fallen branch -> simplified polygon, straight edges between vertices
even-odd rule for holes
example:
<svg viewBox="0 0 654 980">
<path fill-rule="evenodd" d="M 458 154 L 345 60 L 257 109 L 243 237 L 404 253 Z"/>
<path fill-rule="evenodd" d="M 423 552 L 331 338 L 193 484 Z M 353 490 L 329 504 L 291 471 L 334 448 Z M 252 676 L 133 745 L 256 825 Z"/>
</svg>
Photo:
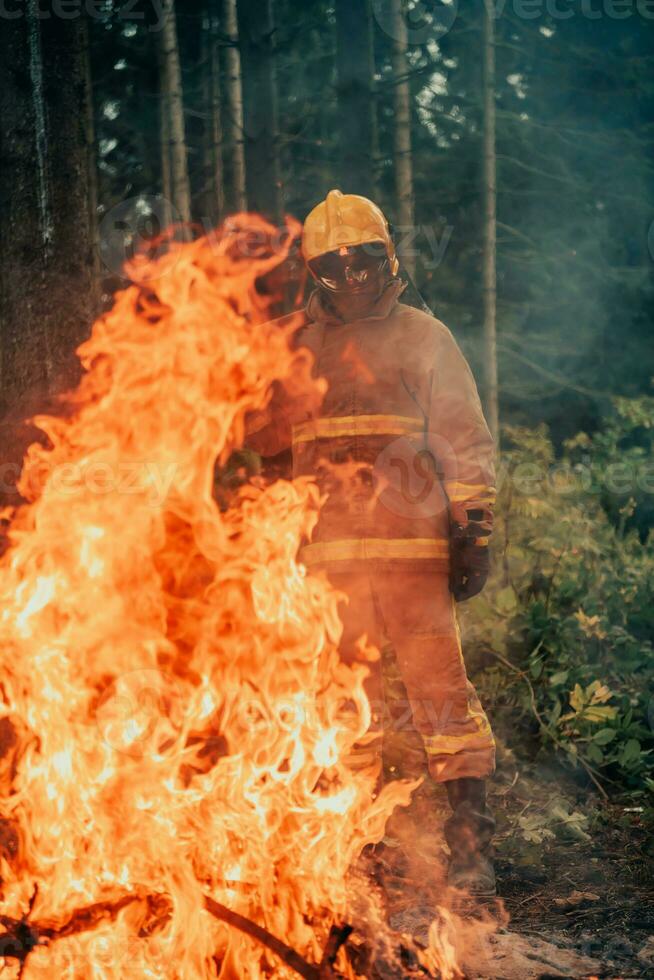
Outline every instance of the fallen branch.
<svg viewBox="0 0 654 980">
<path fill-rule="evenodd" d="M 0 914 L 0 923 L 6 931 L 0 935 L 0 957 L 16 959 L 20 964 L 19 978 L 23 975 L 29 956 L 36 948 L 67 937 L 94 929 L 102 922 L 113 921 L 124 908 L 136 901 L 146 902 L 156 912 L 160 912 L 162 901 L 166 905 L 165 896 L 154 894 L 137 894 L 124 896 L 114 901 L 101 902 L 76 910 L 62 923 L 31 921 L 30 917 L 39 891 L 35 889 L 26 915 L 21 920 Z M 339 976 L 334 970 L 334 964 L 339 951 L 352 932 L 351 926 L 333 926 L 328 937 L 321 963 L 317 965 L 309 963 L 299 953 L 258 924 L 230 909 L 208 896 L 204 896 L 205 909 L 215 918 L 235 928 L 254 939 L 277 956 L 282 962 L 306 980 L 338 980 Z"/>
<path fill-rule="evenodd" d="M 333 926 L 327 941 L 322 960 L 319 966 L 311 964 L 292 948 L 274 936 L 263 927 L 235 912 L 208 896 L 205 896 L 205 907 L 215 918 L 228 924 L 254 939 L 273 952 L 288 966 L 306 980 L 335 980 L 338 976 L 333 969 L 337 953 L 352 931 L 350 926 L 337 927 Z"/>
<path fill-rule="evenodd" d="M 93 929 L 102 921 L 113 921 L 121 910 L 135 901 L 143 900 L 143 896 L 135 895 L 125 896 L 115 902 L 102 902 L 81 908 L 75 912 L 61 925 L 57 926 L 47 922 L 42 923 L 29 921 L 38 893 L 38 888 L 35 888 L 29 906 L 27 915 L 20 919 L 16 919 L 0 914 L 0 923 L 6 930 L 4 934 L 0 934 L 0 957 L 17 959 L 20 964 L 19 979 L 23 975 L 29 956 L 37 947 L 45 945 L 53 941 Z"/>
<path fill-rule="evenodd" d="M 339 950 L 347 941 L 353 930 L 349 925 L 340 926 L 333 925 L 330 931 L 321 962 L 321 976 L 325 977 L 328 975 L 325 970 L 334 966 Z"/>
</svg>

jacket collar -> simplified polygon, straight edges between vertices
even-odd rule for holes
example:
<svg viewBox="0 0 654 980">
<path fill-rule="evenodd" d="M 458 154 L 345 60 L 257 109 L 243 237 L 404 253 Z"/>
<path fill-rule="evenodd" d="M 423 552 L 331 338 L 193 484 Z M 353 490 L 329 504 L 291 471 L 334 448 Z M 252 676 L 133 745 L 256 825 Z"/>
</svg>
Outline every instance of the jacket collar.
<svg viewBox="0 0 654 980">
<path fill-rule="evenodd" d="M 350 322 L 364 322 L 369 320 L 384 319 L 388 317 L 398 302 L 400 296 L 407 287 L 407 283 L 395 277 L 385 288 L 373 307 L 364 315 Z M 350 321 L 345 321 L 325 303 L 322 292 L 317 288 L 309 298 L 306 310 L 310 320 L 327 325 L 338 325 Z"/>
</svg>

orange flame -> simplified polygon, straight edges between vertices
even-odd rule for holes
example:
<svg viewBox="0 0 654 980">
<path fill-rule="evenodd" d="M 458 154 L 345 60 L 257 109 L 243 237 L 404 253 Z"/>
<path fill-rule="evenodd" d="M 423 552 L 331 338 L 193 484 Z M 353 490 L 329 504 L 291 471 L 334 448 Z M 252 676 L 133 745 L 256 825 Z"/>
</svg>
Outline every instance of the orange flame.
<svg viewBox="0 0 654 980">
<path fill-rule="evenodd" d="M 118 903 L 85 932 L 73 933 L 31 953 L 24 976 L 116 980 L 128 978 L 227 978 L 295 975 L 252 939 L 214 919 L 203 908 L 205 894 L 258 923 L 316 963 L 332 923 L 348 919 L 348 869 L 365 844 L 380 839 L 392 807 L 409 799 L 406 786 L 392 784 L 373 800 L 372 777 L 351 771 L 344 761 L 371 721 L 362 668 L 345 667 L 338 655 L 337 594 L 295 561 L 298 545 L 317 520 L 318 492 L 309 480 L 243 487 L 234 506 L 221 512 L 212 496 L 213 467 L 243 443 L 246 414 L 266 408 L 272 380 L 321 398 L 307 353 L 289 351 L 289 329 L 265 322 L 270 302 L 258 293 L 255 282 L 284 260 L 298 231 L 294 222 L 276 253 L 244 257 L 238 247 L 244 224 L 272 233 L 263 220 L 249 216 L 195 242 L 176 243 L 154 260 L 139 255 L 129 269 L 132 280 L 78 351 L 86 374 L 69 401 L 67 417 L 37 419 L 50 445 L 30 447 L 20 486 L 29 503 L 11 513 L 10 547 L 0 562 L 0 871 L 4 914 L 20 920 L 38 884 L 33 918 L 56 925 L 69 921 L 75 910 L 97 903 Z M 342 950 L 338 962 L 344 976 L 355 977 Z M 17 976 L 18 962 L 6 959 L 7 976 Z"/>
<path fill-rule="evenodd" d="M 375 383 L 376 378 L 366 363 L 353 341 L 349 340 L 341 355 L 341 359 L 344 363 L 349 364 L 353 378 L 359 376 L 364 383 L 371 385 Z"/>
</svg>

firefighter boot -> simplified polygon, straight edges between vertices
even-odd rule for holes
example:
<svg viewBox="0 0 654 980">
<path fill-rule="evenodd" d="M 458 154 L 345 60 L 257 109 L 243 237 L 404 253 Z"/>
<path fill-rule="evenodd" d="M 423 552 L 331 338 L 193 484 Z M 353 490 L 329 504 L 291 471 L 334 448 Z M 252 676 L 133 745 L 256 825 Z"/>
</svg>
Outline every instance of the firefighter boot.
<svg viewBox="0 0 654 980">
<path fill-rule="evenodd" d="M 492 838 L 495 828 L 495 821 L 487 805 L 485 780 L 476 778 L 461 778 L 445 782 L 452 813 L 444 826 L 445 837 L 451 852 L 451 859 L 448 874 L 448 885 L 479 898 L 494 896 L 497 890 L 491 854 Z"/>
</svg>

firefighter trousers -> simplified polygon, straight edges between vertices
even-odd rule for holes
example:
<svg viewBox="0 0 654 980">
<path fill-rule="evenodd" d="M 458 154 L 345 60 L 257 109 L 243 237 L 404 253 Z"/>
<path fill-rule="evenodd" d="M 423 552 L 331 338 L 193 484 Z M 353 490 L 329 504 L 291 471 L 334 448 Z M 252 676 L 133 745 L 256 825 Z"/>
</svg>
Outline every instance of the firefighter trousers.
<svg viewBox="0 0 654 980">
<path fill-rule="evenodd" d="M 362 571 L 330 571 L 328 577 L 333 586 L 348 598 L 338 606 L 344 628 L 340 646 L 342 658 L 348 663 L 358 662 L 363 656 L 358 642 L 363 634 L 383 654 L 369 666 L 370 672 L 366 687 L 372 710 L 372 729 L 389 738 L 397 751 L 415 755 L 415 732 L 419 733 L 431 777 L 437 782 L 463 778 L 485 778 L 493 772 L 495 763 L 495 745 L 489 722 L 466 672 L 454 602 L 450 593 L 447 574 L 413 570 L 368 568 Z M 362 750 L 358 764 L 368 766 L 377 757 L 381 765 L 383 741 L 381 737 Z"/>
</svg>

